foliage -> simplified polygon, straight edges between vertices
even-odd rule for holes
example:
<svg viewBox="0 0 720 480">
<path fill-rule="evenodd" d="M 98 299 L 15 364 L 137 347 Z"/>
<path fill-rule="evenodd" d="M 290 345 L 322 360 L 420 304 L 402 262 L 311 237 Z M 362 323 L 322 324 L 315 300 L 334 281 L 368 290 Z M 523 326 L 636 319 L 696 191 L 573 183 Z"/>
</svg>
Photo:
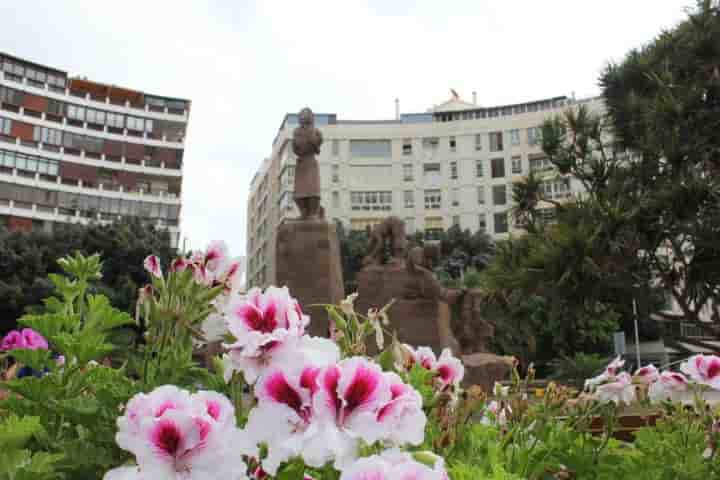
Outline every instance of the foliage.
<svg viewBox="0 0 720 480">
<path fill-rule="evenodd" d="M 52 293 L 53 285 L 47 278 L 48 274 L 61 272 L 56 260 L 71 252 L 78 251 L 86 255 L 100 254 L 104 260 L 102 281 L 93 284 L 94 293 L 101 293 L 109 298 L 112 304 L 125 311 L 131 310 L 135 303 L 137 289 L 145 282 L 145 273 L 142 268 L 142 261 L 150 252 L 155 252 L 167 258 L 173 254 L 167 232 L 136 219 L 129 218 L 109 225 L 91 224 L 86 226 L 73 224 L 57 224 L 52 234 L 36 231 L 27 233 L 0 231 L 0 304 L 0 334 L 15 328 L 14 321 L 34 305 L 38 304 Z"/>
<path fill-rule="evenodd" d="M 657 274 L 658 283 L 677 301 L 685 320 L 698 321 L 703 308 L 711 307 L 712 321 L 720 321 L 720 249 L 716 241 L 720 228 L 720 181 L 717 173 L 720 166 L 720 138 L 717 134 L 720 122 L 720 7 L 715 1 L 702 0 L 689 14 L 689 18 L 673 30 L 662 32 L 650 45 L 630 51 L 622 62 L 607 67 L 600 80 L 614 134 L 621 147 L 637 154 L 627 169 L 627 191 L 637 194 L 637 204 L 626 221 L 638 231 L 644 266 Z"/>
<path fill-rule="evenodd" d="M 129 456 L 115 444 L 116 422 L 119 410 L 134 394 L 164 383 L 193 384 L 201 380 L 209 384 L 219 376 L 196 367 L 192 360 L 192 346 L 187 339 L 190 330 L 183 329 L 169 345 L 153 341 L 121 354 L 127 361 L 117 368 L 109 367 L 108 358 L 116 355 L 113 331 L 135 322 L 128 314 L 112 307 L 107 297 L 91 293 L 101 278 L 102 264 L 98 255 L 87 257 L 78 253 L 57 261 L 63 274 L 49 274 L 55 295 L 46 299 L 37 313 L 24 315 L 18 322 L 39 332 L 49 341 L 55 354 L 63 356 L 64 362 L 51 361 L 49 350 L 14 350 L 10 353 L 14 359 L 38 372 L 47 372 L 42 377 L 31 376 L 7 381 L 1 386 L 11 394 L 0 402 L 0 419 L 5 415 L 5 426 L 9 433 L 0 428 L 0 438 L 22 438 L 26 450 L 0 454 L 17 463 L 0 463 L 0 478 L 100 478 L 107 470 L 124 462 Z M 173 297 L 174 309 L 195 318 L 208 308 L 208 302 L 218 293 L 214 290 L 190 291 L 183 297 L 182 279 L 171 278 L 178 284 Z M 161 296 L 147 308 L 149 325 L 148 339 L 161 338 L 167 329 L 167 298 Z M 215 385 L 224 385 L 221 372 Z M 17 424 L 15 416 L 20 416 L 23 423 Z"/>
<path fill-rule="evenodd" d="M 435 272 L 441 282 L 448 287 L 462 286 L 465 274 L 483 270 L 491 261 L 495 247 L 494 242 L 486 233 L 478 232 L 472 233 L 457 226 L 453 226 L 440 234 L 438 241 L 440 256 L 436 261 Z M 368 252 L 369 242 L 367 232 L 352 230 L 347 232 L 339 221 L 337 227 L 346 295 L 358 290 L 356 276 L 363 266 L 362 260 Z M 423 246 L 426 242 L 421 231 L 408 235 L 408 240 L 411 245 Z M 473 279 L 470 284 L 477 285 L 477 280 Z"/>
<path fill-rule="evenodd" d="M 565 355 L 558 360 L 551 377 L 553 379 L 566 381 L 571 380 L 577 381 L 592 377 L 599 373 L 607 363 L 607 358 L 600 355 L 594 354 L 578 353 L 571 357 Z"/>
</svg>

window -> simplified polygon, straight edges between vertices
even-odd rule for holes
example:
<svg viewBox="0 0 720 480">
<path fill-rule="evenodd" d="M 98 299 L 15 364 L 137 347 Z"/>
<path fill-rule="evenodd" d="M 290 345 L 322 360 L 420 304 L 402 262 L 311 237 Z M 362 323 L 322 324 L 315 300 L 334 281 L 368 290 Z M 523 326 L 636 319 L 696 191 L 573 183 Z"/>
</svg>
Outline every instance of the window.
<svg viewBox="0 0 720 480">
<path fill-rule="evenodd" d="M 505 162 L 504 158 L 496 158 L 491 160 L 491 174 L 492 178 L 501 178 L 505 177 Z"/>
<path fill-rule="evenodd" d="M 459 206 L 460 203 L 459 198 L 460 197 L 459 192 L 460 194 L 459 189 L 452 189 L 450 193 L 451 193 L 451 205 L 454 206 Z"/>
<path fill-rule="evenodd" d="M 336 139 L 332 140 L 332 156 L 336 157 L 339 156 L 339 140 L 334 140 Z"/>
<path fill-rule="evenodd" d="M 509 131 L 510 135 L 511 144 L 514 145 L 520 145 L 520 133 L 519 129 L 513 129 Z"/>
<path fill-rule="evenodd" d="M 540 127 L 531 127 L 527 129 L 528 145 L 535 145 L 542 142 L 542 131 Z"/>
<path fill-rule="evenodd" d="M 332 208 L 337 209 L 341 208 L 340 207 L 340 201 L 339 192 L 333 190 L 332 195 Z"/>
<path fill-rule="evenodd" d="M 493 203 L 495 205 L 507 205 L 507 189 L 506 185 L 496 185 L 492 187 Z"/>
<path fill-rule="evenodd" d="M 424 190 L 424 197 L 425 209 L 441 209 L 441 190 L 437 189 L 431 190 Z"/>
<path fill-rule="evenodd" d="M 415 219 L 411 217 L 406 217 L 404 220 L 407 233 L 411 234 L 415 232 Z"/>
<path fill-rule="evenodd" d="M 391 145 L 390 140 L 351 140 L 350 145 L 351 155 L 359 157 L 391 157 Z"/>
<path fill-rule="evenodd" d="M 553 165 L 547 157 L 543 156 L 539 157 L 530 157 L 529 162 L 530 171 L 534 172 L 551 170 L 553 169 Z"/>
<path fill-rule="evenodd" d="M 404 164 L 403 167 L 403 177 L 404 181 L 411 181 L 414 179 L 413 170 L 413 165 L 411 164 Z"/>
<path fill-rule="evenodd" d="M 485 205 L 486 201 L 485 200 L 485 190 L 483 185 L 477 187 L 477 200 L 479 205 Z"/>
<path fill-rule="evenodd" d="M 475 150 L 478 151 L 482 150 L 482 135 L 480 134 L 476 134 L 475 137 Z"/>
<path fill-rule="evenodd" d="M 128 116 L 127 119 L 127 129 L 140 132 L 144 131 L 144 119 L 136 117 Z"/>
<path fill-rule="evenodd" d="M 33 134 L 34 141 L 52 145 L 60 146 L 62 143 L 62 133 L 60 130 L 52 129 L 44 127 L 35 126 Z"/>
<path fill-rule="evenodd" d="M 452 225 L 455 226 L 460 227 L 460 216 L 458 215 L 456 215 L 452 217 Z"/>
<path fill-rule="evenodd" d="M 153 130 L 153 120 L 149 119 L 145 119 L 144 121 L 145 125 L 145 132 L 151 133 Z"/>
<path fill-rule="evenodd" d="M 451 136 L 449 139 L 449 149 L 451 152 L 455 152 L 457 147 L 456 138 L 455 136 Z"/>
<path fill-rule="evenodd" d="M 423 166 L 423 170 L 424 176 L 437 175 L 439 175 L 441 170 L 440 163 L 425 163 Z"/>
<path fill-rule="evenodd" d="M 407 139 L 403 139 L 402 148 L 402 154 L 405 155 L 411 155 L 412 153 L 412 141 L 413 140 L 405 138 Z"/>
<path fill-rule="evenodd" d="M 74 120 L 83 121 L 85 120 L 85 108 L 78 106 L 69 104 L 67 107 L 67 117 Z"/>
<path fill-rule="evenodd" d="M 47 113 L 59 116 L 63 114 L 64 104 L 61 102 L 56 100 L 48 99 L 48 102 Z"/>
<path fill-rule="evenodd" d="M 451 179 L 457 179 L 458 177 L 458 166 L 457 161 L 454 161 L 450 162 L 450 172 Z"/>
<path fill-rule="evenodd" d="M 485 213 L 481 213 L 478 217 L 478 231 L 484 233 L 488 232 L 487 231 L 487 216 Z"/>
<path fill-rule="evenodd" d="M 423 138 L 422 142 L 424 151 L 425 150 L 436 150 L 438 147 L 439 141 L 438 137 L 425 137 L 427 138 Z"/>
<path fill-rule="evenodd" d="M 338 183 L 339 181 L 339 165 L 334 163 L 331 167 L 332 173 L 332 182 L 334 183 Z"/>
<path fill-rule="evenodd" d="M 11 120 L 9 119 L 0 118 L 0 134 L 9 135 L 10 135 L 11 128 L 12 124 Z"/>
<path fill-rule="evenodd" d="M 522 161 L 521 156 L 513 156 L 511 160 L 511 168 L 512 174 L 521 174 L 522 172 Z"/>
<path fill-rule="evenodd" d="M 89 123 L 104 125 L 105 123 L 105 113 L 106 112 L 92 109 L 87 109 L 86 114 L 86 121 Z"/>
<path fill-rule="evenodd" d="M 508 219 L 507 212 L 503 212 L 499 213 L 494 213 L 494 225 L 496 234 L 503 234 L 508 232 Z"/>
<path fill-rule="evenodd" d="M 406 191 L 404 191 L 404 204 L 405 208 L 414 208 L 414 191 L 410 190 Z"/>
<path fill-rule="evenodd" d="M 544 208 L 537 210 L 539 218 L 541 224 L 546 225 L 555 222 L 555 208 Z"/>
<path fill-rule="evenodd" d="M 124 128 L 124 115 L 118 114 L 108 112 L 106 116 L 107 118 L 107 124 L 109 127 L 120 128 Z"/>
<path fill-rule="evenodd" d="M 490 146 L 490 151 L 493 152 L 503 151 L 503 137 L 502 132 L 492 132 L 489 134 Z"/>
<path fill-rule="evenodd" d="M 484 169 L 482 160 L 478 159 L 475 163 L 476 169 L 476 177 L 480 178 L 484 176 Z"/>
<path fill-rule="evenodd" d="M 351 192 L 351 209 L 354 210 L 379 211 L 388 211 L 392 209 L 392 191 L 384 191 L 362 192 L 357 191 L 355 192 Z"/>
<path fill-rule="evenodd" d="M 555 180 L 549 181 L 545 181 L 541 183 L 541 192 L 545 198 L 553 198 L 558 199 L 570 196 L 570 182 L 569 178 L 562 178 Z"/>
</svg>

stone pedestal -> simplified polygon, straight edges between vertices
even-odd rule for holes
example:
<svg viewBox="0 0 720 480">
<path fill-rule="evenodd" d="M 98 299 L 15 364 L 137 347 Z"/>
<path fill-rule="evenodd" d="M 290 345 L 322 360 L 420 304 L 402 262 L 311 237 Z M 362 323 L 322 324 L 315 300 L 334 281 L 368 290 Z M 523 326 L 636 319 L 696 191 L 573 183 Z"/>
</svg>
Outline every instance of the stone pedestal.
<svg viewBox="0 0 720 480">
<path fill-rule="evenodd" d="M 398 338 L 401 342 L 410 344 L 414 347 L 423 346 L 429 346 L 438 354 L 442 349 L 441 334 L 439 326 L 439 301 L 421 298 L 411 299 L 404 298 L 410 278 L 404 265 L 375 265 L 367 267 L 358 273 L 358 297 L 355 304 L 355 308 L 358 313 L 365 315 L 370 307 L 381 308 L 394 299 L 396 300 L 388 312 L 390 320 L 389 330 L 397 332 Z M 374 342 L 370 342 L 369 349 L 374 350 Z"/>
<path fill-rule="evenodd" d="M 513 361 L 512 357 L 499 356 L 491 353 L 472 353 L 474 354 L 463 355 L 462 360 L 465 367 L 465 375 L 463 383 L 467 386 L 474 385 L 480 385 L 487 392 L 492 392 L 493 385 L 497 381 L 501 381 L 508 380 L 512 369 Z"/>
<path fill-rule="evenodd" d="M 340 260 L 339 244 L 335 226 L 323 220 L 290 220 L 278 227 L 276 245 L 276 272 L 275 285 L 288 287 L 292 296 L 298 299 L 305 312 L 312 316 L 308 332 L 314 336 L 329 336 L 329 321 L 325 310 L 320 307 L 309 307 L 314 304 L 336 304 L 344 297 L 343 278 Z"/>
</svg>

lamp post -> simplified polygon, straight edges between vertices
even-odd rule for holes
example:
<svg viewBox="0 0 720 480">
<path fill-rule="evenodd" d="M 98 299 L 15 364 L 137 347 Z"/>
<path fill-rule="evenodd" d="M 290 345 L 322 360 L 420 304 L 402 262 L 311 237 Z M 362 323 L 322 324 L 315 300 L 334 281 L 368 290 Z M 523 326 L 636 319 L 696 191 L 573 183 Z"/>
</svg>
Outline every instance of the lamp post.
<svg viewBox="0 0 720 480">
<path fill-rule="evenodd" d="M 641 359 L 639 341 L 639 336 L 638 315 L 637 302 L 635 296 L 633 296 L 633 315 L 634 319 L 635 339 L 636 356 L 637 368 L 641 368 Z"/>
</svg>

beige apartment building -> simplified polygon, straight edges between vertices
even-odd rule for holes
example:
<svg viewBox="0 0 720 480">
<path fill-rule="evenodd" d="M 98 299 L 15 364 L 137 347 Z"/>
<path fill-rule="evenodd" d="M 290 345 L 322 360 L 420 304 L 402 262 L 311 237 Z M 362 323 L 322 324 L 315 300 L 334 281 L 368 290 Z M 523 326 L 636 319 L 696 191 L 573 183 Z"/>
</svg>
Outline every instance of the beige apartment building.
<svg viewBox="0 0 720 480">
<path fill-rule="evenodd" d="M 454 93 L 449 100 L 422 113 L 400 114 L 396 101 L 396 118 L 392 120 L 342 120 L 335 114 L 316 113 L 316 126 L 323 132 L 324 142 L 319 158 L 323 201 L 327 219 L 342 222 L 346 229 L 362 230 L 392 214 L 404 219 L 409 233 L 422 231 L 430 241 L 441 231 L 455 225 L 473 231 L 482 230 L 495 239 L 506 238 L 514 229 L 512 217 L 512 184 L 533 171 L 544 177 L 545 195 L 555 199 L 567 197 L 581 190 L 579 182 L 571 177 L 560 175 L 542 152 L 540 139 L 541 125 L 544 120 L 580 104 L 586 104 L 592 112 L 602 110 L 602 103 L 599 97 L 578 101 L 564 96 L 517 104 L 483 108 L 474 102 L 465 102 Z M 297 114 L 286 114 L 273 144 L 271 155 L 265 159 L 252 181 L 248 203 L 247 230 L 248 286 L 266 286 L 274 279 L 274 235 L 279 224 L 298 215 L 293 200 L 293 179 L 295 160 L 292 150 L 292 133 L 297 124 Z M 546 208 L 548 218 L 552 218 L 552 208 Z"/>
</svg>

